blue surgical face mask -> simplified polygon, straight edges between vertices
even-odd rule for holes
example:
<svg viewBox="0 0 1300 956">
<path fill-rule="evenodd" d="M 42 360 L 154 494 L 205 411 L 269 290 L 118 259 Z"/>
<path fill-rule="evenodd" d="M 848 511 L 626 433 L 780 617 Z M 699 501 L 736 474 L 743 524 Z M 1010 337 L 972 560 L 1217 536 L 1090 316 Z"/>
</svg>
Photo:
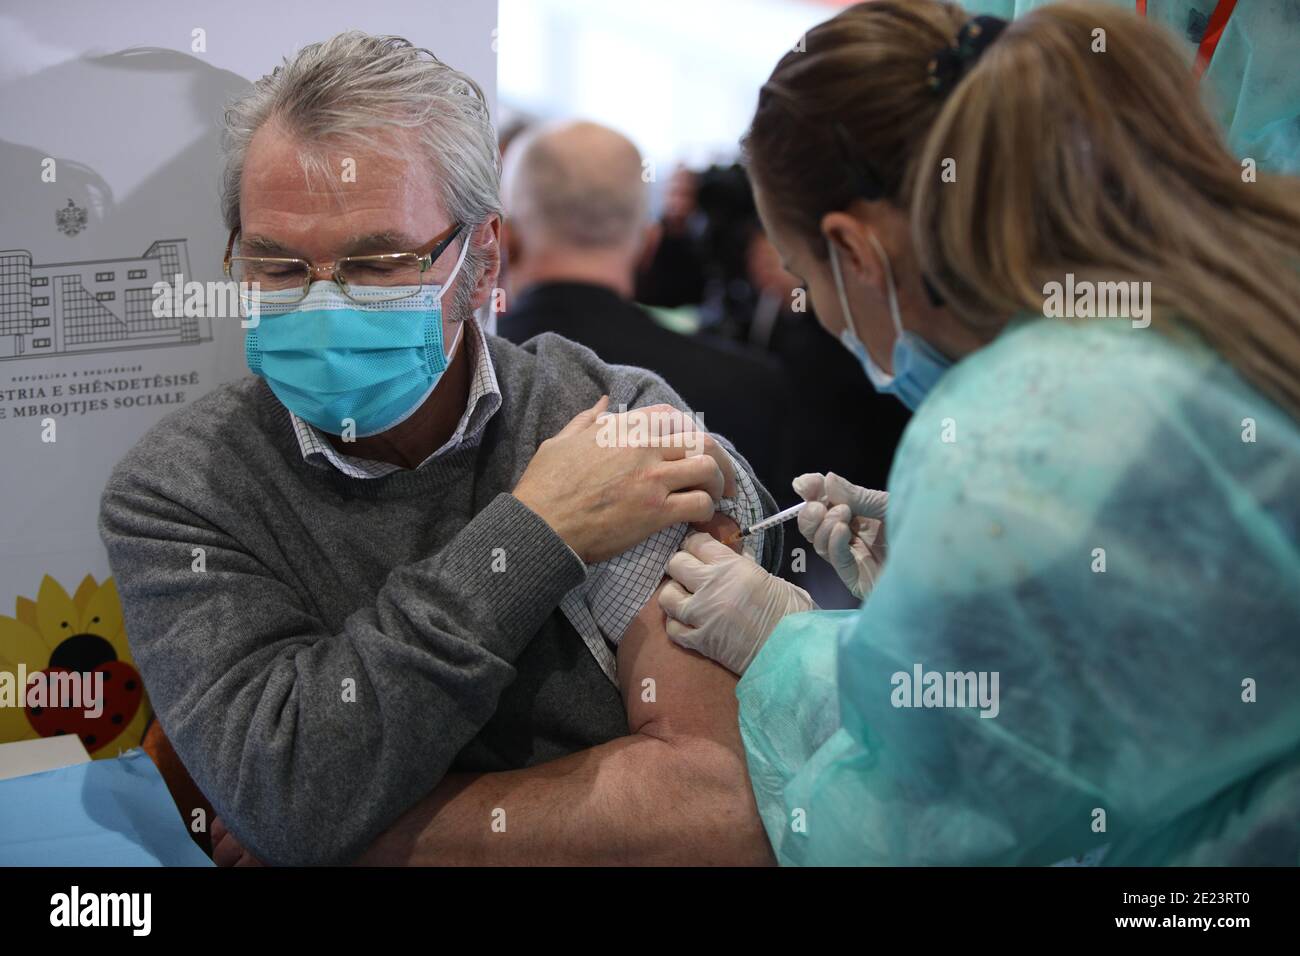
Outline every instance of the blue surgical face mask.
<svg viewBox="0 0 1300 956">
<path fill-rule="evenodd" d="M 352 420 L 357 438 L 379 434 L 402 422 L 422 405 L 440 381 L 461 338 L 465 320 L 460 321 L 450 349 L 444 350 L 441 299 L 462 266 L 469 243 L 466 237 L 455 265 L 444 285 L 410 286 L 411 295 L 396 301 L 366 301 L 393 295 L 394 287 L 349 286 L 354 302 L 331 279 L 313 282 L 305 299 L 297 303 L 277 303 L 278 292 L 262 294 L 257 324 L 247 331 L 245 349 L 249 370 L 264 378 L 275 395 L 291 412 L 325 432 L 340 435 Z"/>
<path fill-rule="evenodd" d="M 874 360 L 853 329 L 853 321 L 843 281 L 835 244 L 828 241 L 831 266 L 845 323 L 839 340 L 859 361 L 872 384 L 878 392 L 894 395 L 913 412 L 953 363 L 919 336 L 903 328 L 891 263 L 884 249 L 874 236 L 869 233 L 868 237 L 881 259 L 885 270 L 890 316 L 896 332 L 892 355 L 893 374 L 886 373 Z"/>
</svg>

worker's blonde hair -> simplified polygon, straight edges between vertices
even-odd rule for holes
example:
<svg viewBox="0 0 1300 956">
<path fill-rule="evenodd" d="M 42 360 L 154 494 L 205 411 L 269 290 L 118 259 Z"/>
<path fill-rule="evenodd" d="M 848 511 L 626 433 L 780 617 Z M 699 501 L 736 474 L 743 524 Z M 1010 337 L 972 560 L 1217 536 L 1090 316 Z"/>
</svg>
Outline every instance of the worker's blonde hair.
<svg viewBox="0 0 1300 956">
<path fill-rule="evenodd" d="M 779 218 L 825 256 L 819 223 L 824 213 L 845 207 L 861 193 L 833 129 L 837 121 L 846 130 L 852 154 L 880 182 L 883 197 L 908 211 L 920 265 L 961 321 L 990 338 L 1017 312 L 1043 313 L 1045 285 L 1073 273 L 1077 280 L 1150 282 L 1155 327 L 1192 329 L 1258 387 L 1300 418 L 1300 180 L 1263 175 L 1250 182 L 1203 105 L 1185 55 L 1161 29 L 1116 6 L 1071 2 L 1043 7 L 1011 23 L 946 98 L 930 88 L 927 65 L 941 47 L 952 43 L 968 16 L 958 5 L 930 0 L 878 0 L 852 7 L 808 33 L 802 50 L 785 55 L 764 87 L 745 147 L 751 171 Z M 946 160 L 955 160 L 955 182 L 943 179 Z"/>
</svg>

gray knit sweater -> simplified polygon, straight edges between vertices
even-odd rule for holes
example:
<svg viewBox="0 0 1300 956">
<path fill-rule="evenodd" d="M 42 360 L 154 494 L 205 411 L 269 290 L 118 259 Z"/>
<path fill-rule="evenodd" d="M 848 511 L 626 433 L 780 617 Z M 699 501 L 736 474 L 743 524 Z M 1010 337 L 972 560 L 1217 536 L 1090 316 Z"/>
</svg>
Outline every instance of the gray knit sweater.
<svg viewBox="0 0 1300 956">
<path fill-rule="evenodd" d="M 582 346 L 548 333 L 521 347 L 488 338 L 504 401 L 478 441 L 410 470 L 377 479 L 356 479 L 303 462 L 286 410 L 257 377 L 223 386 L 160 422 L 117 465 L 103 494 L 99 527 L 123 603 L 129 642 L 161 724 L 197 784 L 245 845 L 259 858 L 275 864 L 339 863 L 353 859 L 404 811 L 431 791 L 448 770 L 495 771 L 529 766 L 626 734 L 626 717 L 619 695 L 556 605 L 587 574 L 583 564 L 546 523 L 509 494 L 540 443 L 607 392 L 613 405 L 684 404 L 662 380 L 645 370 L 606 365 Z M 780 539 L 771 535 L 764 564 L 774 567 Z M 506 548 L 506 573 L 492 570 L 496 548 Z"/>
</svg>

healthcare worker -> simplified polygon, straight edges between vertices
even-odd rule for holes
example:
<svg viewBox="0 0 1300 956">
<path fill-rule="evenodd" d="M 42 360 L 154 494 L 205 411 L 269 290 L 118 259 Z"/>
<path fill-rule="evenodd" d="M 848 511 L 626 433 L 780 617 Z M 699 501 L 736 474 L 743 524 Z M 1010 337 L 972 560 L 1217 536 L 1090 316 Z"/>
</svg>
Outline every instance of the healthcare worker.
<svg viewBox="0 0 1300 956">
<path fill-rule="evenodd" d="M 1116 6 L 1070 3 L 1042 7 L 1008 24 L 932 0 L 873 0 L 821 24 L 774 68 L 744 143 L 760 215 L 787 268 L 807 283 L 820 322 L 858 357 L 873 383 L 916 409 L 890 473 L 887 520 L 878 526 L 880 498 L 837 477 L 805 476 L 796 486 L 810 500 L 801 528 L 866 598 L 859 611 L 812 611 L 806 593 L 698 534 L 672 560 L 661 601 L 673 639 L 744 673 L 736 693 L 752 784 L 777 859 L 786 864 L 1300 863 L 1300 182 L 1277 176 L 1247 177 L 1199 100 L 1196 78 L 1165 31 Z M 1106 52 L 1094 52 L 1095 30 L 1105 30 Z"/>
</svg>

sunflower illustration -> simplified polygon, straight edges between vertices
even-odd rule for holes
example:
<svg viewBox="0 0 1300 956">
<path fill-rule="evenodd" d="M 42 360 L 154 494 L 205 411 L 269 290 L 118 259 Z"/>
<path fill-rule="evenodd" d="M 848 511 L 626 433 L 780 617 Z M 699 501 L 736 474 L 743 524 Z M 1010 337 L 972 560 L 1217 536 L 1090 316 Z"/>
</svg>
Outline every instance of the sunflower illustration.
<svg viewBox="0 0 1300 956">
<path fill-rule="evenodd" d="M 71 598 L 54 577 L 44 575 L 36 601 L 18 595 L 16 602 L 16 616 L 12 618 L 0 615 L 0 672 L 8 672 L 16 682 L 20 665 L 24 665 L 29 683 L 36 674 L 66 672 L 94 675 L 92 681 L 103 676 L 103 707 L 98 716 L 87 717 L 84 707 L 24 706 L 30 702 L 24 693 L 16 707 L 0 707 L 0 743 L 77 733 L 93 759 L 106 758 L 140 744 L 150 713 L 142 681 L 129 652 L 117 589 L 111 577 L 100 584 L 87 574 Z"/>
</svg>

